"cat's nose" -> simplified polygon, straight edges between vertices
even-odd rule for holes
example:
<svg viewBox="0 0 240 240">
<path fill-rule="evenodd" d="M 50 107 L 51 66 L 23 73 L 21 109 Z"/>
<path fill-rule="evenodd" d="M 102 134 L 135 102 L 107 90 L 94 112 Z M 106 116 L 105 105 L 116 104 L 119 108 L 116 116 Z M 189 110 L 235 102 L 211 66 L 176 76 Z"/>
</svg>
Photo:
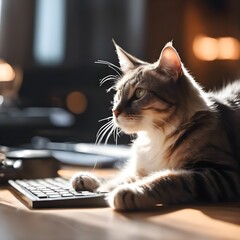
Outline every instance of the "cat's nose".
<svg viewBox="0 0 240 240">
<path fill-rule="evenodd" d="M 116 110 L 118 109 L 113 109 L 112 111 L 115 117 L 118 118 L 119 114 L 120 116 L 120 111 Z"/>
</svg>

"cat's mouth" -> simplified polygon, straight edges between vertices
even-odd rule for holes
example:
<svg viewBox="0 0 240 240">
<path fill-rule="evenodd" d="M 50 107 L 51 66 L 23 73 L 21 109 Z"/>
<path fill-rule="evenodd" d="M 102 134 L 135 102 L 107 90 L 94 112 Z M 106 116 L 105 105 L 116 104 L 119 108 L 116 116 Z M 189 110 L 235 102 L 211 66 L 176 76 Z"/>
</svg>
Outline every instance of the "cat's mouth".
<svg viewBox="0 0 240 240">
<path fill-rule="evenodd" d="M 114 116 L 113 118 L 115 125 L 121 129 L 121 130 L 127 134 L 132 134 L 136 133 L 142 129 L 139 129 L 141 124 L 141 117 L 132 115 L 123 116 L 122 114 L 117 117 Z"/>
</svg>

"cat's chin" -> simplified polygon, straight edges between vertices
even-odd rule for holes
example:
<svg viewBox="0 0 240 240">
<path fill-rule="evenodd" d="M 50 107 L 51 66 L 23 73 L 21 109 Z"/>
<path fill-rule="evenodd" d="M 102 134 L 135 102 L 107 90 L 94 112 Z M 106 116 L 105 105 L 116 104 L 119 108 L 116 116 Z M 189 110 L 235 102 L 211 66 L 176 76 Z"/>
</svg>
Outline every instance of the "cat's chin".
<svg viewBox="0 0 240 240">
<path fill-rule="evenodd" d="M 125 134 L 130 135 L 138 133 L 136 132 L 138 131 L 127 130 L 129 129 L 125 130 L 127 129 L 121 129 Z"/>
<path fill-rule="evenodd" d="M 125 132 L 124 133 L 129 135 L 134 134 L 138 132 L 136 128 L 135 130 L 136 127 L 123 125 L 121 124 L 117 124 L 117 126 L 123 131 L 121 132 Z"/>
<path fill-rule="evenodd" d="M 124 119 L 120 118 L 119 119 L 114 121 L 116 126 L 121 129 L 124 133 L 129 135 L 137 133 L 139 130 L 138 125 L 139 127 L 139 122 L 133 121 L 128 121 L 130 120 L 125 121 Z"/>
</svg>

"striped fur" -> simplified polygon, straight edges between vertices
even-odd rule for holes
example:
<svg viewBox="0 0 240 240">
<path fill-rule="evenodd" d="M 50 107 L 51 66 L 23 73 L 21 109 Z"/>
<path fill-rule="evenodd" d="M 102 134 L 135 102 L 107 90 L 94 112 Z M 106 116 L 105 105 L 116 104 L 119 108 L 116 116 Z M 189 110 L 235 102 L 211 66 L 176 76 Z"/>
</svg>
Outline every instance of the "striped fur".
<svg viewBox="0 0 240 240">
<path fill-rule="evenodd" d="M 125 167 L 120 173 L 118 177 L 104 183 L 96 182 L 96 188 L 110 191 L 108 200 L 111 207 L 119 210 L 142 209 L 153 207 L 157 204 L 173 204 L 203 202 L 227 201 L 240 199 L 240 128 L 239 124 L 240 116 L 240 82 L 229 85 L 219 92 L 206 93 L 202 89 L 189 74 L 184 67 L 175 49 L 168 43 L 163 50 L 157 63 L 149 64 L 136 59 L 116 45 L 116 49 L 123 72 L 123 77 L 115 84 L 116 94 L 113 109 L 113 116 L 114 124 L 124 132 L 128 134 L 136 134 L 137 138 L 132 145 L 132 155 Z M 82 174 L 80 173 L 72 179 L 73 187 L 81 176 L 82 181 Z"/>
</svg>

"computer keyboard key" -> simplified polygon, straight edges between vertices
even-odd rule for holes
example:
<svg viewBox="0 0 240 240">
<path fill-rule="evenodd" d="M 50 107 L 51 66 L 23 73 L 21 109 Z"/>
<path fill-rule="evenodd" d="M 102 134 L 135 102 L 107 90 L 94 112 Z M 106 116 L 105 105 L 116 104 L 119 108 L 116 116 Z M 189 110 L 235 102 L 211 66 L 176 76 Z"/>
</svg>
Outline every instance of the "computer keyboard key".
<svg viewBox="0 0 240 240">
<path fill-rule="evenodd" d="M 62 207 L 66 208 L 73 207 L 107 207 L 108 205 L 105 199 L 106 199 L 107 193 L 96 193 L 87 191 L 77 192 L 70 186 L 69 181 L 63 178 L 58 177 L 58 178 L 37 179 L 21 180 L 9 180 L 9 184 L 11 185 L 12 189 L 16 195 L 20 197 L 26 204 L 32 208 L 57 208 Z"/>
</svg>

